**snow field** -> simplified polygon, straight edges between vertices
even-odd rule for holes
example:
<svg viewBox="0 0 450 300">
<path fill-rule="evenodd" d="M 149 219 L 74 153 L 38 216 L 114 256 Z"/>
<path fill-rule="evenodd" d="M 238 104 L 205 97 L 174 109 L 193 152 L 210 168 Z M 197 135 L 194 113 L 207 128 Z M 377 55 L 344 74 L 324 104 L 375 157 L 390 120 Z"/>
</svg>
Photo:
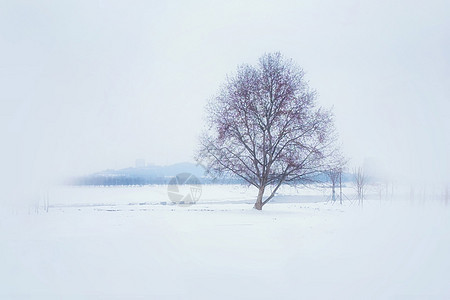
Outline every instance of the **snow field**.
<svg viewBox="0 0 450 300">
<path fill-rule="evenodd" d="M 52 193 L 49 212 L 25 214 L 2 214 L 0 225 L 0 298 L 5 299 L 275 299 L 431 299 L 446 299 L 450 297 L 449 281 L 450 275 L 450 209 L 442 205 L 412 205 L 408 202 L 368 200 L 363 208 L 347 201 L 342 205 L 327 202 L 305 203 L 300 194 L 297 203 L 293 202 L 296 192 L 291 192 L 289 201 L 267 204 L 261 213 L 252 209 L 253 191 L 230 186 L 208 187 L 197 204 L 185 207 L 159 204 L 165 199 L 164 187 L 122 188 L 109 189 L 83 188 L 56 191 Z"/>
</svg>

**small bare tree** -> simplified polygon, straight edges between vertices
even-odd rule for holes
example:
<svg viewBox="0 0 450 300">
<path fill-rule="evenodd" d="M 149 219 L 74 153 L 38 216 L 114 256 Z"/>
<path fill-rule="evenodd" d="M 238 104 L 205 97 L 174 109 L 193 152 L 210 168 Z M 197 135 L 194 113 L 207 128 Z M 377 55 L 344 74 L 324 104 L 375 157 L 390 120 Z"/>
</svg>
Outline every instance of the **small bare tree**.
<svg viewBox="0 0 450 300">
<path fill-rule="evenodd" d="M 338 185 L 340 176 L 340 169 L 333 169 L 326 172 L 328 177 L 329 177 L 331 183 L 332 195 L 332 200 L 333 202 L 336 201 L 336 186 Z"/>
<path fill-rule="evenodd" d="M 332 164 L 325 173 L 329 179 L 331 183 L 332 195 L 332 202 L 336 201 L 336 190 L 337 186 L 339 186 L 340 192 L 339 198 L 340 200 L 340 204 L 342 204 L 342 176 L 343 170 L 346 164 L 347 164 L 347 160 L 339 153 L 336 153 L 332 160 L 331 159 Z"/>
<path fill-rule="evenodd" d="M 211 100 L 207 108 L 209 127 L 202 137 L 200 148 L 195 158 L 208 168 L 206 169 L 215 175 L 231 174 L 244 180 L 259 190 L 254 207 L 259 210 L 274 197 L 275 193 L 283 183 L 296 184 L 314 180 L 316 175 L 325 171 L 335 153 L 332 115 L 330 111 L 315 107 L 316 92 L 310 90 L 304 78 L 304 72 L 291 61 L 284 59 L 280 53 L 262 55 L 257 66 L 244 65 L 239 67 L 236 75 L 228 78 L 219 95 Z M 274 187 L 270 195 L 263 200 L 265 189 L 269 184 Z"/>
<path fill-rule="evenodd" d="M 363 202 L 365 195 L 365 187 L 367 183 L 367 176 L 366 176 L 362 167 L 358 167 L 358 168 L 354 170 L 354 180 L 357 192 L 358 203 L 363 206 Z"/>
</svg>

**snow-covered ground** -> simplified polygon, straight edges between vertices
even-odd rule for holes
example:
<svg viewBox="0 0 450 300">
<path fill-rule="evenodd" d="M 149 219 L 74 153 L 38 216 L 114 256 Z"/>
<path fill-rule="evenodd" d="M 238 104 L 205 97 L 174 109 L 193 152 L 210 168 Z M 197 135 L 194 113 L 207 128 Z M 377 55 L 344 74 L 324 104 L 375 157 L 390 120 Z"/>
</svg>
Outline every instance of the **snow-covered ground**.
<svg viewBox="0 0 450 300">
<path fill-rule="evenodd" d="M 47 213 L 42 207 L 37 213 L 3 211 L 0 220 L 0 299 L 315 299 L 450 299 L 450 208 L 440 202 L 389 200 L 375 198 L 365 201 L 363 208 L 347 200 L 341 205 L 329 201 L 329 191 L 283 188 L 279 195 L 260 212 L 252 209 L 256 191 L 238 186 L 203 186 L 202 195 L 197 204 L 189 206 L 168 205 L 167 186 L 97 188 L 66 187 L 49 190 L 48 197 L 50 206 Z"/>
</svg>

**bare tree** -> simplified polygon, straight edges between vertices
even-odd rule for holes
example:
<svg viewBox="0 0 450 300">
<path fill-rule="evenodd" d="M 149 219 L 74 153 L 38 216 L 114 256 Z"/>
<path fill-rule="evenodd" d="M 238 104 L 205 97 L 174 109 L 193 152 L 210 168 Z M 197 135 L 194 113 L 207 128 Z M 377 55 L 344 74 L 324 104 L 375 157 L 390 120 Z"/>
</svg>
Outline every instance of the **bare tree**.
<svg viewBox="0 0 450 300">
<path fill-rule="evenodd" d="M 361 205 L 363 205 L 363 202 L 365 194 L 365 187 L 367 183 L 367 176 L 366 176 L 362 167 L 358 167 L 358 168 L 354 170 L 354 180 L 357 192 L 358 202 Z"/>
<path fill-rule="evenodd" d="M 262 55 L 257 66 L 243 65 L 239 67 L 236 74 L 228 78 L 220 93 L 210 101 L 207 108 L 209 128 L 202 137 L 196 159 L 206 166 L 208 171 L 215 175 L 233 174 L 259 190 L 254 207 L 259 210 L 272 199 L 280 186 L 284 183 L 295 184 L 313 181 L 314 176 L 326 170 L 335 151 L 332 115 L 330 111 L 315 106 L 316 93 L 310 90 L 304 78 L 304 72 L 290 60 L 286 60 L 280 53 Z M 266 186 L 273 185 L 273 190 L 267 198 L 263 200 Z"/>
<path fill-rule="evenodd" d="M 332 194 L 332 202 L 336 201 L 336 188 L 339 187 L 339 192 L 340 190 L 339 196 L 340 204 L 342 204 L 342 179 L 343 167 L 339 166 L 325 172 L 330 180 L 331 184 Z"/>
<path fill-rule="evenodd" d="M 338 183 L 339 183 L 339 179 L 340 175 L 339 169 L 333 169 L 326 172 L 326 173 L 329 178 L 331 183 L 332 195 L 332 200 L 333 202 L 336 201 L 336 194 L 335 190 Z"/>
<path fill-rule="evenodd" d="M 334 157 L 330 160 L 332 162 L 332 166 L 331 164 L 328 169 L 325 173 L 329 179 L 331 183 L 332 195 L 332 202 L 336 201 L 336 190 L 337 186 L 339 186 L 340 192 L 339 196 L 340 202 L 341 205 L 342 203 L 342 176 L 343 170 L 346 164 L 347 164 L 347 160 L 339 153 L 336 153 Z"/>
</svg>

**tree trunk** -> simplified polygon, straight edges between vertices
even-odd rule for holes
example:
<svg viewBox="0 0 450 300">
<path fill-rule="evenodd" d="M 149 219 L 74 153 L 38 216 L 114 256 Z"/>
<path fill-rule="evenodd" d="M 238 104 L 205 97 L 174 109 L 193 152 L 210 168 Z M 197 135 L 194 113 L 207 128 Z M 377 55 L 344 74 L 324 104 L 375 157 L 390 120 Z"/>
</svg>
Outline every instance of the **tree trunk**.
<svg viewBox="0 0 450 300">
<path fill-rule="evenodd" d="M 254 205 L 254 208 L 258 210 L 262 210 L 263 204 L 262 200 L 264 193 L 265 188 L 266 187 L 262 186 L 259 188 L 259 192 L 257 198 L 257 199 Z"/>
</svg>

